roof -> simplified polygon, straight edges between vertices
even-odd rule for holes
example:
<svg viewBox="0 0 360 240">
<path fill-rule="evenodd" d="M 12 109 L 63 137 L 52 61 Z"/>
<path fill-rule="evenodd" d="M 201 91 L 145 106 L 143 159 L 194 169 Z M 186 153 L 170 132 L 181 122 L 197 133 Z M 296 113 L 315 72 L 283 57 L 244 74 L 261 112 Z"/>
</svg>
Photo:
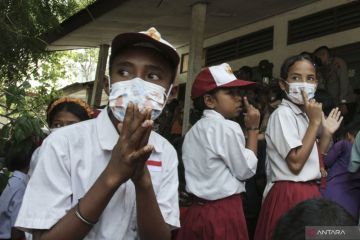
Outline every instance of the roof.
<svg viewBox="0 0 360 240">
<path fill-rule="evenodd" d="M 148 29 L 149 27 L 154 26 L 161 32 L 163 36 L 177 48 L 190 44 L 189 43 L 191 32 L 191 6 L 198 1 L 192 0 L 170 1 L 171 0 L 99 0 L 64 21 L 59 28 L 43 34 L 43 38 L 48 44 L 47 48 L 50 50 L 60 50 L 93 47 L 97 47 L 103 44 L 110 44 L 111 41 L 117 34 L 125 32 L 136 32 Z M 224 0 L 220 1 L 214 0 L 201 1 L 208 3 L 205 33 L 205 39 L 233 29 L 294 9 L 319 0 L 299 0 L 295 1 L 281 0 L 274 1 L 264 0 Z"/>
</svg>

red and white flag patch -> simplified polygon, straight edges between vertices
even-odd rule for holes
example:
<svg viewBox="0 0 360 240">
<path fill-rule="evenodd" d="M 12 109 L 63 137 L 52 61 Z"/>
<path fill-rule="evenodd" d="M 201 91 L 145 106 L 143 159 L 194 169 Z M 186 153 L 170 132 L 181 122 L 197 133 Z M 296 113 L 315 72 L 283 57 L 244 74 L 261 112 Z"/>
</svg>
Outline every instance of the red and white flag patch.
<svg viewBox="0 0 360 240">
<path fill-rule="evenodd" d="M 158 172 L 160 172 L 162 169 L 162 161 L 160 160 L 149 160 L 151 159 L 147 160 L 147 164 L 149 171 Z"/>
</svg>

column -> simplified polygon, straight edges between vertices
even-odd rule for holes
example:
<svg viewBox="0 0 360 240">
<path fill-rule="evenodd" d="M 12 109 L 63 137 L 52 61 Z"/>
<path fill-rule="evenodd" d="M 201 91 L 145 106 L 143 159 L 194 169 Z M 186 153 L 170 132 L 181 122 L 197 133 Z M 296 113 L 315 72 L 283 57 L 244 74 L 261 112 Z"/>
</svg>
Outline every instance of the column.
<svg viewBox="0 0 360 240">
<path fill-rule="evenodd" d="M 104 45 L 100 45 L 99 55 L 98 60 L 94 85 L 93 86 L 93 90 L 91 96 L 91 100 L 90 105 L 94 107 L 99 107 L 101 103 L 102 92 L 103 88 L 103 80 L 105 73 L 106 66 L 107 60 L 108 55 L 109 45 L 103 44 Z"/>
<path fill-rule="evenodd" d="M 192 106 L 191 95 L 191 90 L 192 84 L 194 79 L 201 69 L 203 49 L 204 33 L 205 30 L 206 14 L 207 5 L 205 1 L 195 3 L 192 7 L 191 31 L 191 35 L 189 51 L 188 73 L 187 77 L 185 97 L 184 111 L 182 133 L 184 136 L 190 126 L 189 122 L 190 110 Z"/>
</svg>

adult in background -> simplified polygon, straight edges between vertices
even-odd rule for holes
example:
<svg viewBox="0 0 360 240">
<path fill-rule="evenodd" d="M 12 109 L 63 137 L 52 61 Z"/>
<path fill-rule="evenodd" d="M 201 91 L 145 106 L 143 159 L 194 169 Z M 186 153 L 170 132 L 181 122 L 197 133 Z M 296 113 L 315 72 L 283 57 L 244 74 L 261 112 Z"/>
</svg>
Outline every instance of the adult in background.
<svg viewBox="0 0 360 240">
<path fill-rule="evenodd" d="M 337 105 L 341 112 L 344 117 L 344 125 L 346 125 L 351 121 L 353 117 L 356 112 L 356 97 L 348 77 L 348 70 L 346 62 L 342 59 L 338 57 L 332 56 L 330 49 L 326 46 L 321 46 L 314 51 L 314 56 L 320 59 L 322 65 L 320 70 L 324 79 L 324 83 L 326 91 L 330 94 L 336 107 Z"/>
</svg>

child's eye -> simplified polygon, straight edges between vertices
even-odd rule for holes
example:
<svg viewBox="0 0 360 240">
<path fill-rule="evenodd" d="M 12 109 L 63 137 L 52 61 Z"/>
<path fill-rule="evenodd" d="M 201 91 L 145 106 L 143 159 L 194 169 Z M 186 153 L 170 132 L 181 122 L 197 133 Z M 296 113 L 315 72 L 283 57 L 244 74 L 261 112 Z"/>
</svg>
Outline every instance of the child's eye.
<svg viewBox="0 0 360 240">
<path fill-rule="evenodd" d="M 62 124 L 58 123 L 55 123 L 54 126 L 54 128 L 58 128 L 62 127 Z"/>
<path fill-rule="evenodd" d="M 310 81 L 315 81 L 315 78 L 311 76 L 310 78 L 309 76 L 307 80 Z"/>
<path fill-rule="evenodd" d="M 118 74 L 121 76 L 126 77 L 130 75 L 130 73 L 128 71 L 124 70 L 123 71 L 122 69 L 118 71 Z"/>
<path fill-rule="evenodd" d="M 294 81 L 300 81 L 301 79 L 301 78 L 297 76 L 293 76 L 291 79 Z"/>
<path fill-rule="evenodd" d="M 154 73 L 150 73 L 148 76 L 148 77 L 150 80 L 154 80 L 155 81 L 160 79 L 160 76 L 159 75 Z"/>
</svg>

